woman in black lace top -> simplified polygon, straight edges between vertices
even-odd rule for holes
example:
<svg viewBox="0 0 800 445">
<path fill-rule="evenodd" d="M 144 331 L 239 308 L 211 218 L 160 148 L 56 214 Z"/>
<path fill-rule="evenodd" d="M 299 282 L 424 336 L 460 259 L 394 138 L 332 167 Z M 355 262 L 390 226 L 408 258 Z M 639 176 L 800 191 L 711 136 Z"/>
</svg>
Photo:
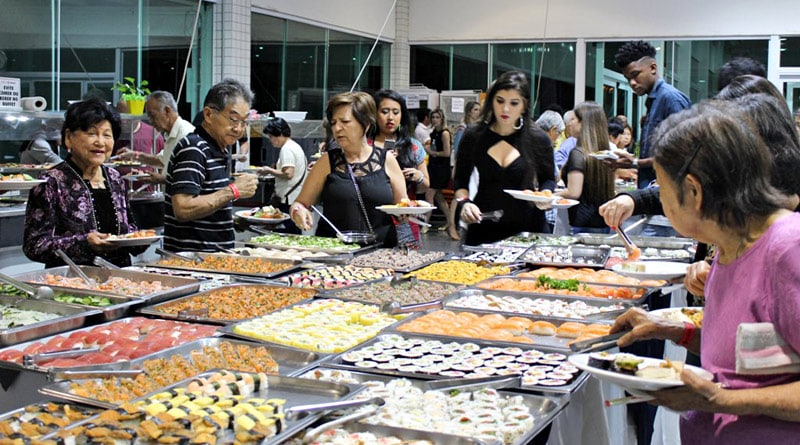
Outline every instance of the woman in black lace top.
<svg viewBox="0 0 800 445">
<path fill-rule="evenodd" d="M 312 215 L 307 206 L 322 201 L 325 215 L 341 230 L 373 231 L 378 235 L 378 242 L 388 247 L 396 245 L 397 240 L 391 216 L 376 210 L 376 206 L 397 203 L 407 197 L 404 177 L 395 157 L 386 155 L 386 151 L 369 145 L 366 138 L 367 131 L 376 125 L 376 106 L 372 97 L 366 93 L 356 92 L 336 95 L 327 103 L 326 116 L 337 147 L 329 147 L 312 169 L 297 199 L 291 206 L 291 216 L 296 225 L 304 230 L 309 230 L 313 224 Z M 321 220 L 317 229 L 317 236 L 335 236 L 335 230 Z"/>
<path fill-rule="evenodd" d="M 546 223 L 543 211 L 528 202 L 517 200 L 505 192 L 504 189 L 525 190 L 553 190 L 555 186 L 554 170 L 554 156 L 549 136 L 535 125 L 531 125 L 530 114 L 530 87 L 525 75 L 517 71 L 503 73 L 490 87 L 481 114 L 485 120 L 466 131 L 460 142 L 457 158 L 455 176 L 455 198 L 459 205 L 456 216 L 469 225 L 464 244 L 473 245 L 496 241 L 523 231 L 545 232 Z M 497 223 L 481 220 L 481 213 L 493 210 L 503 210 L 504 214 Z M 470 181 L 474 169 L 478 170 L 478 180 L 474 199 L 470 200 Z"/>
</svg>

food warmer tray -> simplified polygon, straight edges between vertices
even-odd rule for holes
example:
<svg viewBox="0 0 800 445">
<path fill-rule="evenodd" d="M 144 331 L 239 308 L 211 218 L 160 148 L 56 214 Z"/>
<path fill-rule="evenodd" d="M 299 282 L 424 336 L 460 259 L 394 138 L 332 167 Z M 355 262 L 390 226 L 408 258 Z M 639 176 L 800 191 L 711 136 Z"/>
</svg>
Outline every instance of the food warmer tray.
<svg viewBox="0 0 800 445">
<path fill-rule="evenodd" d="M 313 298 L 317 293 L 315 289 L 307 288 L 300 288 L 274 285 L 258 284 L 233 284 L 224 286 L 161 303 L 141 308 L 137 312 L 141 314 L 151 316 L 168 319 L 192 322 L 198 322 L 222 325 L 235 323 L 245 319 L 222 319 L 209 317 L 207 311 L 195 311 L 191 310 L 181 311 L 177 313 L 170 313 L 162 311 L 161 308 L 165 307 L 185 301 L 202 298 L 207 295 L 217 293 L 227 289 L 232 290 L 239 287 L 276 288 L 289 292 L 294 292 L 307 295 L 299 302 Z M 246 318 L 264 315 L 275 310 L 283 309 L 283 307 L 256 314 L 250 314 Z"/>
<path fill-rule="evenodd" d="M 384 268 L 391 269 L 399 273 L 408 273 L 427 266 L 436 262 L 447 259 L 450 255 L 446 252 L 438 251 L 423 252 L 419 255 L 432 254 L 438 255 L 419 264 L 410 264 L 405 267 L 397 267 L 387 264 L 381 264 L 377 262 L 369 262 L 362 256 L 358 256 L 349 262 L 349 264 L 361 267 Z M 400 249 L 378 248 L 362 254 L 369 255 L 382 253 L 385 255 L 391 255 L 399 257 L 407 254 Z M 411 250 L 409 255 L 417 251 Z"/>
<path fill-rule="evenodd" d="M 430 334 L 422 332 L 402 331 L 400 328 L 416 319 L 426 315 L 431 312 L 418 312 L 387 328 L 385 332 L 431 337 L 443 338 L 449 340 L 460 340 L 479 341 L 490 345 L 502 347 L 511 347 L 531 344 L 519 342 L 492 340 L 485 340 L 475 337 L 464 337 L 436 334 Z M 568 343 L 572 342 L 574 338 L 559 337 L 555 335 L 540 335 L 529 333 L 522 333 L 521 335 L 533 341 L 536 348 L 550 352 L 557 352 L 568 355 L 572 353 Z M 604 320 L 578 321 L 569 319 L 510 313 L 508 317 L 524 318 L 533 321 L 546 321 L 558 327 L 565 322 L 576 322 L 588 325 L 593 323 L 610 325 L 610 320 Z M 453 308 L 448 310 L 459 313 L 464 312 L 472 313 L 480 316 L 498 313 L 493 311 L 463 308 Z"/>
<path fill-rule="evenodd" d="M 554 297 L 572 300 L 582 300 L 588 302 L 606 302 L 611 301 L 625 303 L 640 306 L 651 296 L 660 293 L 662 287 L 652 287 L 636 285 L 623 285 L 579 282 L 588 286 L 615 288 L 644 289 L 640 297 L 633 299 L 607 298 L 549 293 L 545 291 L 529 292 L 498 289 L 491 289 L 483 286 L 495 281 L 503 279 L 511 279 L 521 281 L 527 281 L 535 283 L 537 278 L 527 278 L 512 276 L 498 276 L 487 279 L 475 284 L 474 287 L 485 291 L 500 292 L 522 296 L 537 297 Z"/>
<path fill-rule="evenodd" d="M 563 246 L 534 245 L 519 257 L 519 261 L 528 264 L 539 266 L 574 267 L 604 268 L 609 255 L 610 248 L 606 247 L 592 246 L 581 246 L 577 245 Z"/>
<path fill-rule="evenodd" d="M 494 265 L 505 265 L 514 264 L 518 262 L 521 255 L 525 253 L 528 247 L 516 246 L 505 246 L 490 244 L 474 246 L 463 245 L 461 248 L 462 252 L 453 258 L 465 261 L 478 262 L 482 262 L 486 261 Z M 480 254 L 493 255 L 497 257 L 507 256 L 503 261 L 497 261 L 497 258 L 490 260 L 479 258 L 471 258 L 469 257 L 482 255 Z"/>
<path fill-rule="evenodd" d="M 686 249 L 690 247 L 694 244 L 693 240 L 688 238 L 672 237 L 640 236 L 629 236 L 635 245 L 641 248 L 647 248 L 649 247 L 661 249 Z M 596 234 L 580 233 L 575 235 L 581 244 L 595 246 L 605 245 L 610 246 L 624 246 L 619 236 L 604 234 Z"/>
<path fill-rule="evenodd" d="M 130 360 L 81 366 L 58 368 L 45 365 L 43 366 L 34 364 L 29 366 L 6 360 L 0 360 L 0 368 L 31 371 L 50 374 L 62 371 L 79 371 L 102 370 L 113 370 L 130 369 Z M 51 340 L 57 336 L 67 336 L 65 331 L 60 333 L 52 334 L 44 338 L 35 339 L 13 345 L 6 348 L 0 349 L 0 353 L 10 349 L 14 349 L 22 351 L 35 341 Z M 126 323 L 134 318 L 128 318 L 80 328 L 68 331 L 70 335 L 76 332 L 84 332 L 113 323 Z M 153 354 L 148 354 L 141 357 L 146 358 Z M 219 336 L 219 332 L 215 332 L 213 336 Z M 53 304 L 51 301 L 47 304 Z"/>
<path fill-rule="evenodd" d="M 361 387 L 282 376 L 267 375 L 267 388 L 242 398 L 242 402 L 252 398 L 273 399 L 283 399 L 287 401 L 283 406 L 284 411 L 295 406 L 320 404 L 350 399 L 356 393 L 362 389 Z M 324 412 L 311 412 L 295 420 L 284 419 L 283 428 L 279 433 L 260 442 L 261 445 L 269 445 L 278 444 L 300 432 L 320 418 Z M 216 373 L 212 371 L 200 374 L 160 389 L 156 392 L 167 392 L 180 388 L 185 388 L 193 381 L 199 378 L 204 378 Z M 72 425 L 69 429 L 84 424 L 97 421 L 100 416 L 94 416 Z M 232 437 L 223 437 L 221 443 L 232 443 Z M 136 400 L 144 400 L 152 394 L 148 394 Z M 54 435 L 48 435 L 43 438 L 47 439 Z"/>
<path fill-rule="evenodd" d="M 548 233 L 522 232 L 500 241 L 484 246 L 493 247 L 522 247 L 526 248 L 537 245 L 562 246 L 572 245 L 579 242 L 578 237 L 567 235 L 556 235 Z"/>
<path fill-rule="evenodd" d="M 107 281 L 110 277 L 120 277 L 136 282 L 144 282 L 159 281 L 168 289 L 143 295 L 135 295 L 134 297 L 142 299 L 152 304 L 158 302 L 197 292 L 200 286 L 200 281 L 196 279 L 164 275 L 124 269 L 114 270 L 89 266 L 79 266 L 88 277 L 100 283 Z M 36 284 L 43 284 L 47 275 L 58 275 L 71 278 L 77 277 L 68 266 L 62 266 L 21 274 L 15 276 L 18 280 Z M 71 292 L 76 288 L 55 286 L 49 286 L 55 290 Z M 112 293 L 116 295 L 131 296 L 118 293 Z"/>
<path fill-rule="evenodd" d="M 512 444 L 519 445 L 526 444 L 552 422 L 555 418 L 567 405 L 569 397 L 565 395 L 521 393 L 503 390 L 506 383 L 505 379 L 499 381 L 495 384 L 477 379 L 473 382 L 468 379 L 460 379 L 455 383 L 448 380 L 430 381 L 406 378 L 414 387 L 424 391 L 432 390 L 439 391 L 476 391 L 487 388 L 497 389 L 502 396 L 521 396 L 534 419 L 534 427 Z M 362 431 L 375 433 L 397 431 L 394 435 L 398 435 L 403 438 L 426 440 L 430 440 L 437 444 L 460 443 L 481 444 L 483 441 L 467 437 L 402 427 L 372 424 L 363 419 L 356 423 L 350 423 L 342 428 L 353 431 Z M 346 383 L 359 384 L 369 387 L 366 382 L 377 381 L 386 383 L 401 377 L 355 371 L 348 371 L 349 376 L 354 380 Z M 337 368 L 329 368 L 324 365 L 309 370 L 300 377 L 317 371 L 335 371 Z M 406 434 L 413 432 L 416 436 L 410 436 Z M 439 436 L 444 442 L 438 440 Z"/>
<path fill-rule="evenodd" d="M 10 346 L 82 327 L 88 318 L 102 313 L 96 309 L 88 309 L 87 307 L 64 304 L 50 300 L 28 299 L 17 296 L 0 295 L 0 304 L 17 307 L 24 310 L 29 310 L 59 314 L 61 317 L 27 325 L 0 330 L 0 346 Z"/>
<path fill-rule="evenodd" d="M 325 289 L 316 295 L 317 298 L 335 298 L 347 301 L 354 301 L 369 304 L 377 304 L 390 303 L 393 301 L 385 300 L 380 302 L 370 301 L 347 295 L 357 292 L 368 294 L 372 291 L 374 287 L 381 286 L 390 285 L 395 282 L 398 287 L 403 286 L 408 283 L 421 283 L 424 285 L 436 285 L 451 289 L 451 292 L 442 296 L 442 298 L 467 286 L 459 284 L 426 280 L 418 280 L 414 277 L 406 278 L 394 281 L 394 277 L 384 277 L 354 285 L 335 289 Z M 422 303 L 439 300 L 439 298 L 432 298 L 421 301 L 401 301 L 395 300 L 401 305 Z"/>
<path fill-rule="evenodd" d="M 173 265 L 163 264 L 158 261 L 144 264 L 148 266 L 162 268 L 205 272 L 219 274 L 229 274 L 239 276 L 267 279 L 294 272 L 299 269 L 304 261 L 281 259 L 272 259 L 254 256 L 233 255 L 218 253 L 186 252 L 180 252 L 180 255 L 193 260 L 196 258 L 202 259 L 210 256 L 217 257 L 235 257 L 240 260 L 257 262 L 266 261 L 273 263 L 286 265 L 285 269 L 269 273 L 254 273 L 235 270 L 228 270 L 205 268 L 200 264 Z"/>
<path fill-rule="evenodd" d="M 635 304 L 620 300 L 613 301 L 597 298 L 582 298 L 551 295 L 527 293 L 499 290 L 477 289 L 470 288 L 461 290 L 447 297 L 442 301 L 446 309 L 453 310 L 474 310 L 494 312 L 509 316 L 532 316 L 547 320 L 554 319 L 560 319 L 574 321 L 585 321 L 592 322 L 598 320 L 613 320 Z M 476 308 L 456 305 L 456 301 L 462 298 L 473 296 L 483 296 L 490 295 L 497 299 L 510 298 L 518 300 L 529 300 L 542 299 L 542 300 L 571 302 L 580 301 L 593 309 L 610 308 L 606 311 L 591 314 L 581 317 L 560 316 L 539 314 L 524 312 L 515 312 L 511 310 L 495 309 L 487 307 Z"/>
<path fill-rule="evenodd" d="M 69 420 L 69 417 L 65 414 L 64 409 L 68 404 L 55 403 L 51 402 L 40 402 L 32 404 L 0 414 L 0 424 L 12 421 L 12 419 L 22 419 L 28 423 L 36 422 L 38 426 L 38 430 L 36 434 L 28 435 L 18 432 L 17 442 L 11 441 L 10 443 L 33 443 L 45 435 L 60 428 L 58 424 L 47 417 L 56 417 L 59 421 L 64 420 Z M 99 413 L 99 409 L 91 407 L 70 405 L 74 415 L 78 413 L 87 417 L 91 417 Z M 57 411 L 52 411 L 48 409 L 43 409 L 40 407 L 48 407 L 57 405 Z M 69 422 L 69 425 L 82 422 L 83 418 Z M 1 433 L 0 438 L 7 439 Z M 44 435 L 40 432 L 45 429 Z"/>
<path fill-rule="evenodd" d="M 348 423 L 347 425 L 336 427 L 352 433 L 371 433 L 379 437 L 396 437 L 402 440 L 399 444 L 415 443 L 415 441 L 429 441 L 438 445 L 488 445 L 484 441 L 469 437 L 453 435 L 430 431 L 414 430 L 412 429 L 380 425 L 360 423 Z M 301 437 L 303 433 L 299 433 L 297 438 Z"/>
<path fill-rule="evenodd" d="M 304 373 L 309 369 L 315 367 L 321 363 L 322 359 L 319 354 L 311 352 L 303 352 L 283 346 L 226 338 L 215 337 L 197 340 L 129 361 L 129 369 L 141 369 L 146 361 L 163 358 L 168 359 L 173 356 L 179 355 L 188 358 L 192 351 L 201 351 L 205 347 L 218 347 L 221 343 L 226 342 L 235 345 L 243 345 L 253 348 L 266 348 L 278 366 L 278 375 L 294 376 Z M 115 408 L 118 404 L 73 394 L 70 389 L 72 384 L 93 380 L 100 380 L 103 376 L 86 379 L 78 378 L 82 371 L 67 371 L 52 372 L 53 377 L 60 381 L 48 385 L 38 390 L 42 394 L 73 402 L 105 408 Z M 242 371 L 230 368 L 226 369 Z"/>
<path fill-rule="evenodd" d="M 61 303 L 88 309 L 95 309 L 102 312 L 102 321 L 113 321 L 124 317 L 137 306 L 145 304 L 144 300 L 135 297 L 127 296 L 123 296 L 116 294 L 90 290 L 73 288 L 66 290 L 61 290 L 66 288 L 59 288 L 59 290 L 54 290 L 55 295 L 93 296 L 107 298 L 113 303 L 107 306 L 98 306 L 84 305 L 77 303 Z"/>
<path fill-rule="evenodd" d="M 444 344 L 462 345 L 468 343 L 478 345 L 481 350 L 490 347 L 489 351 L 502 350 L 508 348 L 518 348 L 524 352 L 535 350 L 547 355 L 551 354 L 563 357 L 560 362 L 567 363 L 565 354 L 547 352 L 549 348 L 537 348 L 531 345 L 515 343 L 508 343 L 503 346 L 497 346 L 498 343 L 481 340 L 477 340 L 462 338 L 453 339 L 449 338 L 445 339 L 439 336 L 431 336 L 409 333 L 386 333 L 377 336 L 345 352 L 330 357 L 323 362 L 323 366 L 327 367 L 359 372 L 366 372 L 413 379 L 432 380 L 450 379 L 447 375 L 418 372 L 411 372 L 373 367 L 365 368 L 346 361 L 343 357 L 366 348 L 374 348 L 376 343 L 384 341 L 392 337 L 400 337 L 405 340 L 428 341 L 436 340 L 441 338 L 440 342 Z M 520 384 L 519 389 L 526 391 L 532 391 L 552 393 L 570 393 L 582 384 L 587 377 L 587 373 L 578 370 L 567 383 L 552 386 L 539 384 L 531 385 Z M 460 376 L 459 380 L 469 380 Z"/>
<path fill-rule="evenodd" d="M 327 248 L 308 246 L 290 246 L 278 244 L 260 243 L 252 242 L 252 238 L 244 243 L 245 246 L 269 248 L 283 250 L 291 249 L 308 251 L 313 252 L 321 252 L 331 254 L 341 254 L 346 253 L 357 254 L 371 250 L 380 246 L 376 243 L 363 246 L 358 245 L 358 248 Z M 270 232 L 270 236 L 278 236 L 283 238 L 300 237 L 309 237 L 306 235 L 300 235 Z"/>
</svg>

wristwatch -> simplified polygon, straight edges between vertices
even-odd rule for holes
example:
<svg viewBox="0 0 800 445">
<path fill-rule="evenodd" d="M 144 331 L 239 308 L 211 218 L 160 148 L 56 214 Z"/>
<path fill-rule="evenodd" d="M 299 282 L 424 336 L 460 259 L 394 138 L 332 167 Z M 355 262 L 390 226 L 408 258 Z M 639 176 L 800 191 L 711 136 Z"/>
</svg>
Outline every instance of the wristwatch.
<svg viewBox="0 0 800 445">
<path fill-rule="evenodd" d="M 638 169 L 639 167 L 639 160 L 638 158 L 634 158 L 632 162 L 632 165 L 633 167 Z"/>
</svg>

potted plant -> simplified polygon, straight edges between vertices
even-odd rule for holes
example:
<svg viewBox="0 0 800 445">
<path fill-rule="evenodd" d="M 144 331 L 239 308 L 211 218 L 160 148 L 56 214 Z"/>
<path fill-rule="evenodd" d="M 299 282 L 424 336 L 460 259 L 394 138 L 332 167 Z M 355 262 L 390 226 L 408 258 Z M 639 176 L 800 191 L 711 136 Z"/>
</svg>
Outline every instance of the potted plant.
<svg viewBox="0 0 800 445">
<path fill-rule="evenodd" d="M 112 89 L 121 92 L 121 100 L 127 101 L 128 111 L 131 114 L 139 115 L 144 113 L 144 109 L 146 98 L 151 92 L 147 86 L 150 83 L 146 80 L 143 80 L 137 85 L 136 79 L 132 77 L 124 77 L 124 82 L 116 82 Z"/>
</svg>

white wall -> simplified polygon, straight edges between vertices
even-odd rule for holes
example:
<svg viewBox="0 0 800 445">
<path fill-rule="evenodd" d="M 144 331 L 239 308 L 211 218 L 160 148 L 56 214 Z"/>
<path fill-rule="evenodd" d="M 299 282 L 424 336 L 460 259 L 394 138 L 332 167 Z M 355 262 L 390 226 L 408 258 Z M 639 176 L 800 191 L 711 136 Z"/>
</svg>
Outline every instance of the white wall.
<svg viewBox="0 0 800 445">
<path fill-rule="evenodd" d="M 773 34 L 789 35 L 800 34 L 800 0 L 769 0 L 758 2 L 747 0 L 642 0 L 636 2 L 628 0 L 519 0 L 511 2 L 488 2 L 484 0 L 410 0 L 410 43 L 505 40 L 568 39 L 584 38 L 588 39 L 667 38 L 725 36 L 765 36 Z"/>
<path fill-rule="evenodd" d="M 269 15 L 277 15 L 298 21 L 372 37 L 377 36 L 393 4 L 393 0 L 340 0 L 330 1 L 308 0 L 252 0 L 253 11 L 261 11 Z M 383 39 L 392 42 L 395 34 L 394 17 L 394 12 L 392 12 L 383 34 Z"/>
</svg>

